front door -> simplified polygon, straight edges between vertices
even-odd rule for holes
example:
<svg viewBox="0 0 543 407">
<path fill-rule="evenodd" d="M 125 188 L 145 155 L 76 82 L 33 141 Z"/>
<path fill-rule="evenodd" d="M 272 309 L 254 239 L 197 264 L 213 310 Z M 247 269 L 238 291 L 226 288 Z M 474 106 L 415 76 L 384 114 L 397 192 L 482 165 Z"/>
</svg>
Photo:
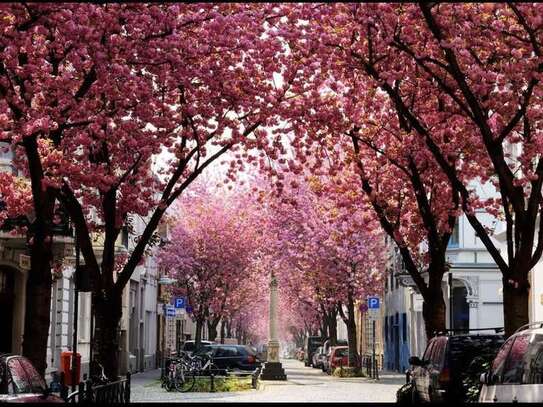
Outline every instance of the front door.
<svg viewBox="0 0 543 407">
<path fill-rule="evenodd" d="M 0 320 L 2 325 L 0 329 L 0 353 L 4 352 L 9 353 L 13 351 L 12 346 L 13 319 L 14 303 L 14 273 L 10 270 L 6 268 L 0 268 Z"/>
<path fill-rule="evenodd" d="M 394 358 L 394 370 L 396 371 L 400 371 L 400 345 L 399 330 L 399 326 L 400 325 L 396 324 L 393 326 L 393 330 Z"/>
</svg>

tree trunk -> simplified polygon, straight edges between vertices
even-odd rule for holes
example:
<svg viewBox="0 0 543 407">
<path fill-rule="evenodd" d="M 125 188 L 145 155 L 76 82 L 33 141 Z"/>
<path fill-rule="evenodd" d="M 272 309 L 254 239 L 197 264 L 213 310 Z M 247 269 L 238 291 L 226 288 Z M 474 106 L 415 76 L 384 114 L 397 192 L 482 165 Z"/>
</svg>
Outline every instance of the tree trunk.
<svg viewBox="0 0 543 407">
<path fill-rule="evenodd" d="M 508 337 L 514 333 L 519 328 L 523 325 L 529 323 L 529 301 L 530 285 L 527 277 L 527 273 L 520 272 L 514 277 L 502 277 L 503 287 L 503 306 L 504 320 L 505 336 Z"/>
<path fill-rule="evenodd" d="M 330 345 L 332 346 L 336 346 L 337 342 L 337 310 L 333 309 L 335 310 L 329 312 L 328 317 L 329 336 L 330 340 Z"/>
<path fill-rule="evenodd" d="M 223 344 L 224 344 L 225 334 L 226 327 L 225 326 L 225 321 L 223 320 L 221 321 L 220 338 L 220 343 Z"/>
<path fill-rule="evenodd" d="M 111 380 L 116 380 L 119 374 L 119 355 L 120 351 L 119 340 L 119 328 L 122 315 L 122 295 L 109 293 L 102 296 L 98 294 L 93 295 L 94 308 L 95 314 L 95 331 L 94 335 L 95 347 L 95 355 L 104 368 L 106 376 Z"/>
<path fill-rule="evenodd" d="M 42 257 L 39 253 L 35 254 L 33 253 L 31 257 L 31 269 L 28 275 L 26 294 L 26 300 L 25 321 L 23 341 L 23 355 L 29 358 L 29 359 L 43 377 L 47 366 L 46 356 L 47 352 L 48 335 L 50 324 L 50 313 L 51 291 L 52 281 L 50 263 L 48 259 L 51 256 L 46 254 Z"/>
<path fill-rule="evenodd" d="M 226 337 L 231 338 L 232 338 L 232 323 L 230 319 L 229 318 L 226 322 Z"/>
<path fill-rule="evenodd" d="M 349 366 L 358 368 L 360 367 L 358 351 L 357 346 L 357 334 L 356 329 L 355 310 L 353 297 L 350 293 L 348 296 L 347 309 L 348 313 L 347 318 L 347 331 L 349 352 L 348 353 Z"/>
<path fill-rule="evenodd" d="M 423 317 L 424 321 L 427 340 L 434 336 L 436 332 L 445 331 L 446 329 L 446 308 L 441 287 L 437 288 L 429 289 L 429 295 L 424 296 L 423 307 Z"/>
<path fill-rule="evenodd" d="M 202 330 L 204 322 L 205 321 L 201 318 L 197 318 L 196 321 L 195 343 L 195 348 L 196 350 L 200 348 L 201 343 L 202 339 Z"/>
<path fill-rule="evenodd" d="M 215 341 L 217 337 L 218 332 L 217 331 L 218 322 L 221 320 L 219 319 L 215 320 L 209 320 L 207 321 L 208 333 L 208 340 L 211 341 Z"/>
</svg>

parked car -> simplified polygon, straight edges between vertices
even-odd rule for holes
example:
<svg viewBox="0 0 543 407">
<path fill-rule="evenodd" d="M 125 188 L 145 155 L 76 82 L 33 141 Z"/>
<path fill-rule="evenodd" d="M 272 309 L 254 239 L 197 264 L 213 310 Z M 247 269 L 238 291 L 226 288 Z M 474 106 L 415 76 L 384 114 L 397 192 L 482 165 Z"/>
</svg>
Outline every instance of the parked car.
<svg viewBox="0 0 543 407">
<path fill-rule="evenodd" d="M 257 347 L 257 358 L 261 361 L 266 361 L 267 359 L 267 344 L 262 344 Z"/>
<path fill-rule="evenodd" d="M 211 344 L 203 347 L 196 353 L 210 353 L 214 364 L 220 369 L 231 370 L 236 370 L 253 371 L 262 365 L 262 361 L 258 359 L 255 351 L 250 347 L 246 345 L 235 345 Z"/>
<path fill-rule="evenodd" d="M 343 366 L 348 366 L 348 346 L 335 346 L 331 347 L 328 361 L 328 365 L 327 373 L 332 374 L 334 370 L 338 367 Z"/>
<path fill-rule="evenodd" d="M 38 372 L 27 358 L 19 355 L 7 354 L 0 354 L 0 402 L 47 403 L 63 403 L 63 399 L 51 393 L 43 378 Z"/>
<path fill-rule="evenodd" d="M 321 368 L 322 366 L 322 360 L 325 355 L 324 354 L 323 348 L 321 345 L 320 348 L 319 346 L 314 354 L 313 353 L 312 366 L 315 368 Z"/>
<path fill-rule="evenodd" d="M 407 374 L 407 380 L 414 384 L 411 388 L 411 398 L 414 403 L 423 402 L 434 402 L 447 401 L 462 402 L 471 401 L 474 397 L 476 401 L 479 387 L 476 380 L 485 364 L 492 360 L 504 342 L 504 336 L 496 334 L 466 334 L 454 335 L 442 334 L 430 339 L 427 346 L 422 359 L 416 356 L 410 357 L 409 362 L 413 367 Z"/>
<path fill-rule="evenodd" d="M 304 351 L 304 366 L 311 366 L 313 362 L 312 359 L 314 354 L 318 347 L 323 345 L 323 339 L 319 336 L 309 336 L 305 338 Z"/>
<path fill-rule="evenodd" d="M 332 346 L 331 341 L 332 340 L 328 339 L 324 342 L 323 347 L 324 356 L 323 358 L 321 367 L 323 372 L 327 372 L 329 369 L 329 365 L 328 363 L 330 355 L 330 351 Z M 337 340 L 335 346 L 347 346 L 349 341 L 345 340 Z"/>
<path fill-rule="evenodd" d="M 193 340 L 188 340 L 184 342 L 182 349 L 182 351 L 192 354 L 195 350 L 195 341 Z M 201 343 L 201 347 L 209 346 L 210 345 L 215 344 L 215 342 L 211 341 L 202 340 Z"/>
<path fill-rule="evenodd" d="M 543 399 L 543 321 L 523 326 L 507 339 L 493 360 L 489 370 L 481 375 L 482 387 L 479 398 L 479 402 L 497 402 L 501 403 L 524 402 L 542 403 Z"/>
</svg>

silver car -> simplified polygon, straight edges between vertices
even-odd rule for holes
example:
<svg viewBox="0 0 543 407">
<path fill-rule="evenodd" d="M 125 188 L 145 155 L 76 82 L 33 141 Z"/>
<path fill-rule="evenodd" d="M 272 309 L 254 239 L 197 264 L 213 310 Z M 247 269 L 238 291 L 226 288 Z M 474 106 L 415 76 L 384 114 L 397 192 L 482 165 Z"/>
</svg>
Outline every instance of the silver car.
<svg viewBox="0 0 543 407">
<path fill-rule="evenodd" d="M 482 388 L 480 393 L 479 402 L 498 402 L 502 403 L 521 402 L 536 402 L 541 403 L 543 399 L 543 322 L 538 322 L 525 325 L 517 330 L 502 346 L 493 361 L 489 371 L 481 375 Z"/>
</svg>

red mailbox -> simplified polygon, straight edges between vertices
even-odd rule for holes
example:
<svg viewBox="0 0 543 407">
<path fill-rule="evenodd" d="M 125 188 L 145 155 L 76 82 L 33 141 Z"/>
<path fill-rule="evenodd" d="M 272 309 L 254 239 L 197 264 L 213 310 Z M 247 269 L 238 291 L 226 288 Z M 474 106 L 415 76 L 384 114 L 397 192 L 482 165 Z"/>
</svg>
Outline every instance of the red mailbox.
<svg viewBox="0 0 543 407">
<path fill-rule="evenodd" d="M 73 352 L 67 352 L 62 352 L 60 356 L 60 371 L 64 373 L 64 385 L 68 386 L 72 386 L 72 358 L 74 354 Z M 75 352 L 75 362 L 76 384 L 80 383 L 81 361 L 81 357 L 80 353 Z"/>
</svg>

